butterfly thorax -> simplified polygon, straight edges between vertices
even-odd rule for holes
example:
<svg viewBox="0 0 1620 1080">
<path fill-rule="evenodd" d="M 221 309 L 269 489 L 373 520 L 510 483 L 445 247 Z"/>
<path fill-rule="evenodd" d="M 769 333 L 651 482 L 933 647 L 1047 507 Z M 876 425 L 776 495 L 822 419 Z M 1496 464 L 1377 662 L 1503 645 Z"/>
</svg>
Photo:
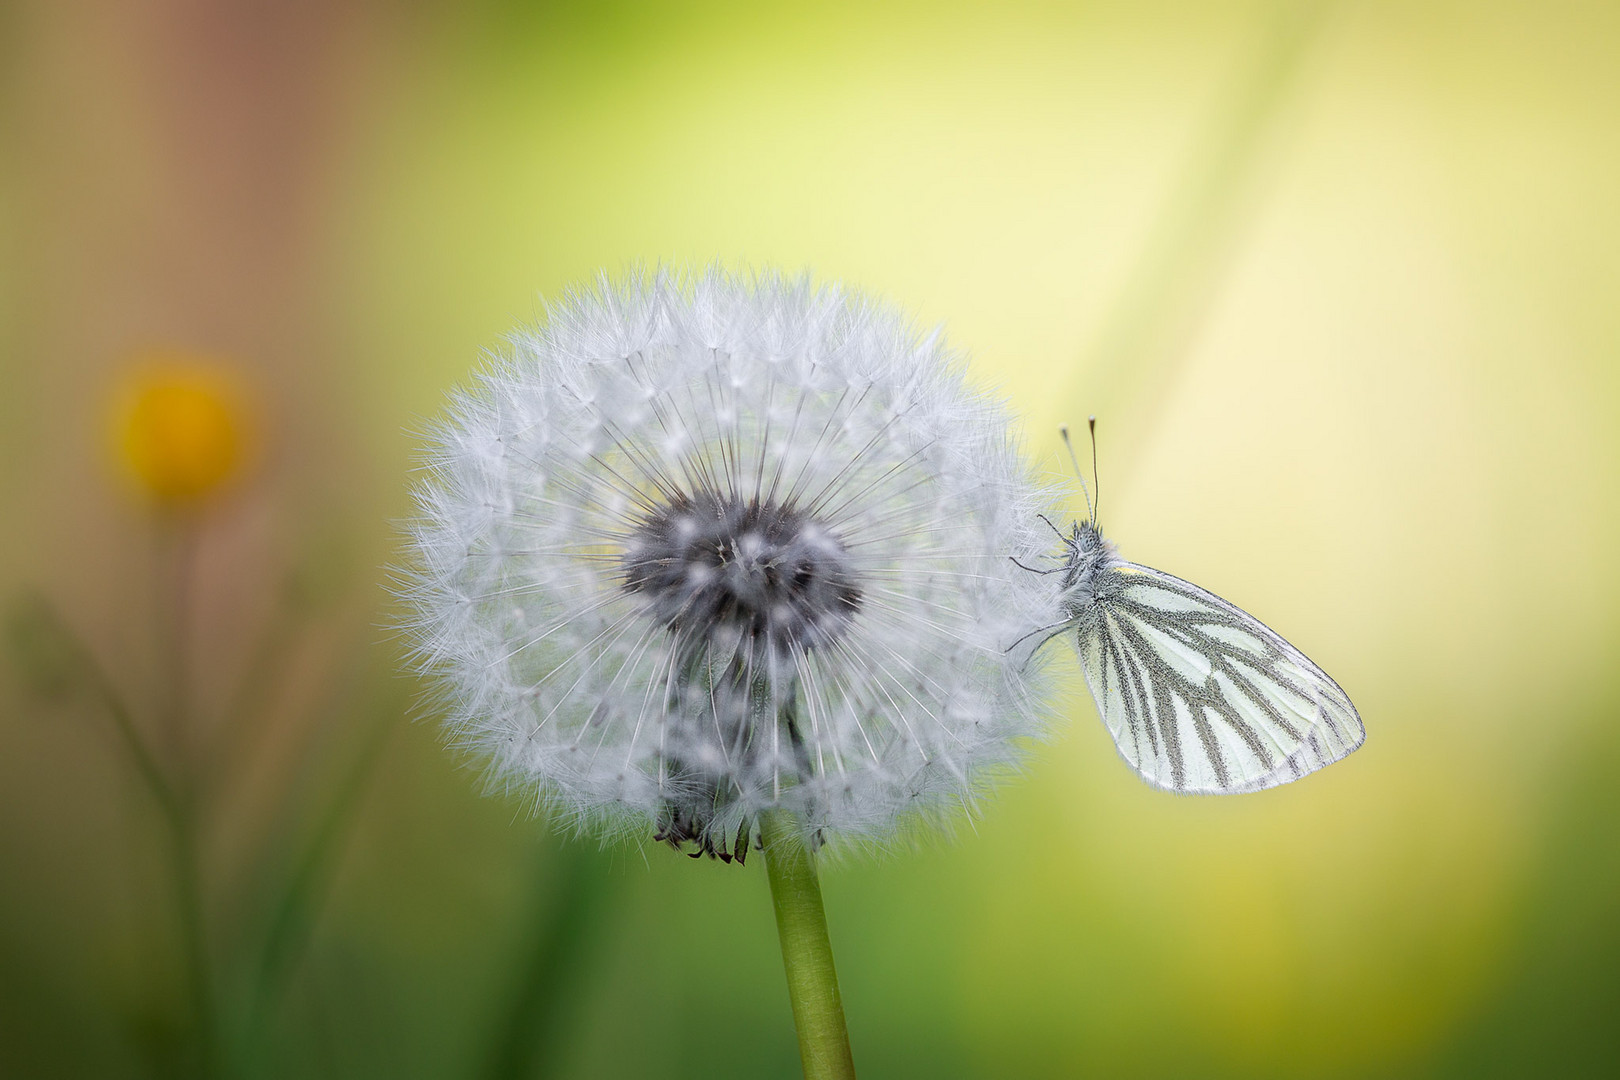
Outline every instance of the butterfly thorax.
<svg viewBox="0 0 1620 1080">
<path fill-rule="evenodd" d="M 1114 545 L 1103 536 L 1099 528 L 1090 520 L 1074 522 L 1071 535 L 1064 540 L 1065 549 L 1064 553 L 1065 565 L 1062 577 L 1060 603 L 1066 615 L 1072 619 L 1082 617 L 1091 611 L 1096 595 L 1097 580 L 1102 571 L 1121 562 Z"/>
</svg>

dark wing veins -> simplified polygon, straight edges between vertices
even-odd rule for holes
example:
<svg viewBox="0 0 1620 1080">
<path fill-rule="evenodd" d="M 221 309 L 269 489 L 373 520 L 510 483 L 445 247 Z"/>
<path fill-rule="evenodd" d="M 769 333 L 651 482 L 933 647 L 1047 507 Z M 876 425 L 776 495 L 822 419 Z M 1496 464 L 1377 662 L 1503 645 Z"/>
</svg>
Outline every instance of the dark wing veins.
<svg viewBox="0 0 1620 1080">
<path fill-rule="evenodd" d="M 1261 669 L 1267 677 L 1307 701 L 1316 700 L 1310 688 L 1281 671 L 1282 662 L 1295 659 L 1236 614 L 1208 605 L 1198 611 L 1169 613 L 1122 595 L 1121 589 L 1096 597 L 1100 617 L 1114 633 L 1101 635 L 1107 657 L 1118 671 L 1134 671 L 1132 694 L 1127 698 L 1127 719 L 1134 730 L 1144 726 L 1155 748 L 1162 738 L 1171 767 L 1173 787 L 1181 790 L 1186 782 L 1184 754 L 1175 720 L 1174 695 L 1187 701 L 1193 728 L 1222 788 L 1232 787 L 1234 778 L 1210 721 L 1211 715 L 1229 728 L 1269 772 L 1277 767 L 1277 751 L 1227 696 L 1215 674 L 1223 676 L 1254 709 L 1296 741 L 1307 735 L 1260 689 L 1245 669 Z M 1196 684 L 1159 659 L 1158 651 L 1130 620 L 1143 622 L 1208 660 L 1212 675 Z M 1206 632 L 1208 627 L 1234 627 L 1258 642 L 1263 655 L 1222 640 Z M 1152 723 L 1141 723 L 1157 712 L 1157 736 Z M 1155 580 L 1153 587 L 1180 593 Z M 1149 691 L 1156 709 L 1146 708 Z M 1206 605 L 1204 598 L 1181 593 Z"/>
</svg>

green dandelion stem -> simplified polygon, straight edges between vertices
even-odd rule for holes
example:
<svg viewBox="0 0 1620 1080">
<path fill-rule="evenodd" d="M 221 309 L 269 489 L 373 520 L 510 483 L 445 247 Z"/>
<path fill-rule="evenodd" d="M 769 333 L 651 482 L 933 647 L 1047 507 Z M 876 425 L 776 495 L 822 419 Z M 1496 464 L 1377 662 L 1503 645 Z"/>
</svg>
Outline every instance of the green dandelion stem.
<svg viewBox="0 0 1620 1080">
<path fill-rule="evenodd" d="M 761 817 L 761 838 L 779 934 L 805 1080 L 853 1080 L 855 1072 L 829 938 L 814 854 L 800 839 L 795 821 L 786 811 L 774 810 Z"/>
</svg>

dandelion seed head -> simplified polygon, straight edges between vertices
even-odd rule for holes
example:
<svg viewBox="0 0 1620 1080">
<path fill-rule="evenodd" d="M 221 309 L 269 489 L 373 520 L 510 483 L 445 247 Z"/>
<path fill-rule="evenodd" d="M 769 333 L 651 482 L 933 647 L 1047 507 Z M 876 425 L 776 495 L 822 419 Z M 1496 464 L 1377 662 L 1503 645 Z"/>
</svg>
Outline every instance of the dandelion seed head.
<svg viewBox="0 0 1620 1080">
<path fill-rule="evenodd" d="M 793 811 L 810 839 L 887 839 L 908 817 L 938 817 L 967 801 L 1042 728 L 1038 663 L 1008 647 L 1046 618 L 1049 600 L 1037 579 L 1013 565 L 1044 548 L 1032 525 L 1039 500 L 998 404 L 966 383 L 958 360 L 890 308 L 832 286 L 769 274 L 745 280 L 714 270 L 697 275 L 638 275 L 571 294 L 460 396 L 435 436 L 417 501 L 407 596 L 418 659 L 440 679 L 453 741 L 490 761 L 492 777 L 591 832 L 647 834 L 724 858 L 744 856 L 760 813 L 777 806 Z"/>
</svg>

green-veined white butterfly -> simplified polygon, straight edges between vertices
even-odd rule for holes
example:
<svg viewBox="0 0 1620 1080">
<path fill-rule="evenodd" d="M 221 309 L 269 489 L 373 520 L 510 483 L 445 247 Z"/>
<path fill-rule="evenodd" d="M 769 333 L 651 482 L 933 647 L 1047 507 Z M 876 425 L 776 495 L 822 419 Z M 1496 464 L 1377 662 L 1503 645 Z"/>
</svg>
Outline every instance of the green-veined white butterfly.
<svg viewBox="0 0 1620 1080">
<path fill-rule="evenodd" d="M 1047 628 L 1052 636 L 1073 631 L 1084 674 L 1100 715 L 1123 758 L 1149 785 L 1178 792 L 1219 794 L 1255 791 L 1287 783 L 1343 758 L 1363 743 L 1366 729 L 1344 689 L 1295 647 L 1251 615 L 1188 581 L 1122 559 L 1096 525 L 1096 508 L 1086 488 L 1088 516 L 1063 535 L 1062 566 L 1038 572 L 1058 575 L 1060 621 Z"/>
</svg>

